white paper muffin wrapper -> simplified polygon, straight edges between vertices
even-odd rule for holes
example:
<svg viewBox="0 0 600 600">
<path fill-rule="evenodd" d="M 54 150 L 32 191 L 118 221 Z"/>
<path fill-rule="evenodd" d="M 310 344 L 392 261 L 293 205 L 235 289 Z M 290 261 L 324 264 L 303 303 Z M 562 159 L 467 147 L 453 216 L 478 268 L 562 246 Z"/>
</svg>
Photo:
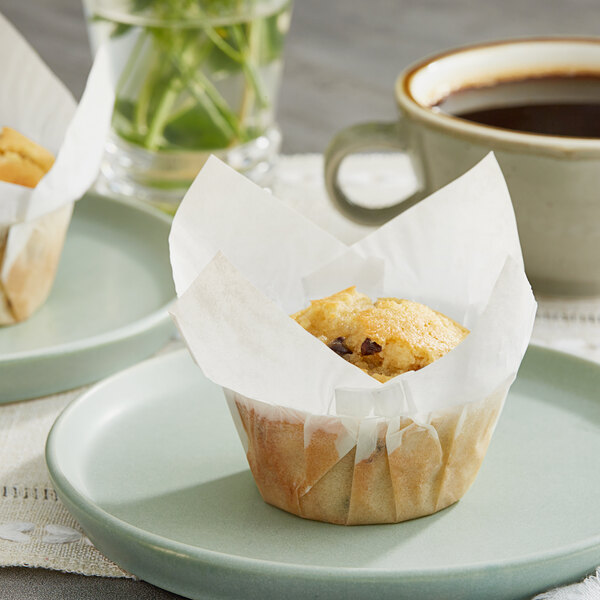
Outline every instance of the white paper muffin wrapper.
<svg viewBox="0 0 600 600">
<path fill-rule="evenodd" d="M 172 314 L 194 358 L 207 377 L 225 388 L 234 414 L 232 399 L 253 411 L 251 421 L 271 406 L 277 415 L 302 421 L 306 450 L 315 431 L 324 431 L 326 422 L 335 427 L 339 461 L 355 447 L 357 465 L 373 454 L 373 443 L 377 444 L 377 423 L 385 422 L 387 451 L 390 457 L 406 442 L 406 433 L 393 425 L 409 419 L 414 426 L 427 429 L 432 421 L 453 410 L 468 411 L 467 405 L 495 401 L 500 407 L 516 374 L 531 334 L 536 306 L 524 269 L 513 210 L 504 179 L 495 158 L 491 154 L 468 172 L 349 248 L 214 158 L 209 160 L 187 193 L 174 220 L 170 239 L 173 274 L 179 299 Z M 372 297 L 399 297 L 421 302 L 465 325 L 471 332 L 459 346 L 423 370 L 401 374 L 383 385 L 337 355 L 288 316 L 308 305 L 310 299 L 321 298 L 353 285 Z M 479 428 L 491 435 L 499 411 L 493 411 L 494 421 Z"/>
<path fill-rule="evenodd" d="M 317 414 L 348 414 L 356 416 L 389 416 L 428 412 L 483 398 L 515 376 L 530 337 L 536 306 L 523 266 L 513 210 L 502 174 L 493 156 L 488 156 L 469 172 L 349 248 L 217 160 L 211 158 L 190 188 L 173 222 L 170 239 L 173 273 L 179 300 L 172 313 L 196 361 L 211 380 L 248 398 Z M 335 354 L 287 316 L 307 305 L 310 298 L 326 296 L 352 285 L 365 294 L 406 298 L 421 302 L 465 325 L 472 332 L 457 348 L 424 369 L 400 375 L 383 385 Z"/>
<path fill-rule="evenodd" d="M 0 325 L 7 325 L 27 319 L 46 299 L 52 287 L 73 209 L 73 202 L 32 221 L 27 221 L 0 229 L 0 257 L 3 245 L 8 250 L 11 260 L 0 260 Z M 24 238 L 26 242 L 19 248 L 19 252 L 10 255 L 11 244 L 15 239 L 19 241 Z"/>
<path fill-rule="evenodd" d="M 78 199 L 88 190 L 97 176 L 110 123 L 114 101 L 114 93 L 106 48 L 98 52 L 79 105 L 26 41 L 1 14 L 0 17 L 0 68 L 3 80 L 0 89 L 0 127 L 9 126 L 46 148 L 56 157 L 55 164 L 34 189 L 0 181 L 0 226 L 36 219 Z"/>
<path fill-rule="evenodd" d="M 111 118 L 114 101 L 114 91 L 106 48 L 99 49 L 79 105 L 26 41 L 4 17 L 0 14 L 0 69 L 3 75 L 0 90 L 0 129 L 5 126 L 15 129 L 50 151 L 55 157 L 55 163 L 34 189 L 0 180 L 0 325 L 25 318 L 44 301 L 53 281 L 74 203 L 91 187 L 98 173 Z M 28 261 L 32 262 L 29 276 Z"/>
<path fill-rule="evenodd" d="M 224 391 L 257 486 L 265 501 L 300 517 L 347 525 L 399 522 L 437 512 L 460 499 L 472 484 L 483 460 L 506 396 L 507 386 L 487 398 L 423 416 L 418 420 L 407 417 L 358 417 L 314 415 L 245 398 L 229 390 Z"/>
</svg>

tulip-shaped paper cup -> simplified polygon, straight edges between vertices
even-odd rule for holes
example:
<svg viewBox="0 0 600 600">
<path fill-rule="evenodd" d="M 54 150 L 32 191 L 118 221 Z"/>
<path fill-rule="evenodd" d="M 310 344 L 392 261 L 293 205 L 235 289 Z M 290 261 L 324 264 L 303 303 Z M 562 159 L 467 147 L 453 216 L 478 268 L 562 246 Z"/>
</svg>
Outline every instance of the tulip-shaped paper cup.
<svg viewBox="0 0 600 600">
<path fill-rule="evenodd" d="M 223 387 L 258 489 L 266 502 L 305 518 L 343 524 L 393 523 L 433 513 L 459 500 L 472 484 L 483 459 L 506 396 L 527 347 L 537 306 L 524 272 L 514 215 L 507 188 L 492 154 L 467 173 L 349 248 L 214 158 L 208 161 L 185 197 L 174 220 L 170 238 L 173 273 L 179 299 L 172 313 L 191 353 L 206 376 Z M 352 286 L 373 297 L 407 298 L 427 305 L 469 328 L 470 334 L 445 356 L 419 370 L 407 372 L 381 383 L 342 358 L 288 317 L 314 300 Z"/>
<path fill-rule="evenodd" d="M 19 184 L 13 179 L 0 181 L 0 326 L 26 320 L 46 299 L 52 286 L 75 201 L 85 193 L 97 177 L 115 98 L 105 50 L 99 51 L 79 107 L 71 95 L 17 31 L 0 14 L 0 69 L 2 73 L 2 85 L 0 89 L 0 132 L 8 127 L 0 141 L 0 157 L 4 175 L 25 169 L 41 169 L 39 183 Z M 50 158 L 43 166 L 36 163 L 38 151 Z M 35 146 L 32 141 L 45 149 L 33 149 L 31 154 L 24 155 L 23 148 Z M 48 162 L 52 164 L 52 156 L 57 157 L 48 171 Z"/>
</svg>

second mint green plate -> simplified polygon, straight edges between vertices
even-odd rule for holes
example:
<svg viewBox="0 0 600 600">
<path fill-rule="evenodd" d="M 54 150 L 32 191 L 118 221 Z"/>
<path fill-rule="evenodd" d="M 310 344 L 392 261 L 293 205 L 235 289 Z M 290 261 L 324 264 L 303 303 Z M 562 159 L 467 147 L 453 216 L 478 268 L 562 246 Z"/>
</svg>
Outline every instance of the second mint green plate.
<svg viewBox="0 0 600 600">
<path fill-rule="evenodd" d="M 54 285 L 48 300 L 32 317 L 23 323 L 0 328 L 0 404 L 55 393 L 97 380 L 149 356 L 165 344 L 174 331 L 167 309 L 175 297 L 168 252 L 169 218 L 158 211 L 94 195 L 88 195 L 76 203 Z"/>
<path fill-rule="evenodd" d="M 452 507 L 428 517 L 392 525 L 345 527 L 304 520 L 265 504 L 256 489 L 221 389 L 205 379 L 184 350 L 142 363 L 98 385 L 68 407 L 56 422 L 47 441 L 46 460 L 56 492 L 99 550 L 127 570 L 160 587 L 194 599 L 300 600 L 305 598 L 403 600 L 519 600 L 584 576 L 600 564 L 600 479 L 595 466 L 600 455 L 600 366 L 551 351 L 530 347 L 509 397 L 479 476 L 465 497 Z"/>
</svg>

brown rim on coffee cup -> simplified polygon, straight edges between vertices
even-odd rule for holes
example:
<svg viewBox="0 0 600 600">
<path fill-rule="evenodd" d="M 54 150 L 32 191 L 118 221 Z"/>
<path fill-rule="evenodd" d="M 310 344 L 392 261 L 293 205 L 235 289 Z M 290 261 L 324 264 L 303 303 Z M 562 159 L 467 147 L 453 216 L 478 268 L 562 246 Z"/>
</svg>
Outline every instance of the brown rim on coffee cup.
<svg viewBox="0 0 600 600">
<path fill-rule="evenodd" d="M 423 60 L 409 67 L 400 74 L 395 83 L 396 100 L 400 109 L 408 113 L 415 119 L 434 127 L 442 127 L 451 130 L 453 134 L 470 138 L 477 137 L 482 138 L 493 137 L 495 143 L 501 145 L 519 145 L 523 151 L 534 147 L 536 153 L 540 151 L 563 157 L 584 154 L 600 156 L 600 139 L 583 138 L 574 136 L 554 135 L 518 131 L 472 122 L 442 111 L 433 111 L 434 106 L 445 97 L 467 87 L 489 86 L 499 83 L 534 77 L 563 76 L 591 76 L 600 77 L 600 38 L 588 37 L 535 37 L 479 43 L 439 53 Z M 533 65 L 517 67 L 514 63 L 499 71 L 489 70 L 486 78 L 478 77 L 463 80 L 460 84 L 448 87 L 443 94 L 433 94 L 434 100 L 426 103 L 418 101 L 413 91 L 414 82 L 420 73 L 443 60 L 451 59 L 463 54 L 511 46 L 515 48 L 533 44 L 548 45 L 580 44 L 584 46 L 596 46 L 598 50 L 598 61 L 594 64 L 563 61 L 563 65 L 550 62 L 542 67 Z"/>
</svg>

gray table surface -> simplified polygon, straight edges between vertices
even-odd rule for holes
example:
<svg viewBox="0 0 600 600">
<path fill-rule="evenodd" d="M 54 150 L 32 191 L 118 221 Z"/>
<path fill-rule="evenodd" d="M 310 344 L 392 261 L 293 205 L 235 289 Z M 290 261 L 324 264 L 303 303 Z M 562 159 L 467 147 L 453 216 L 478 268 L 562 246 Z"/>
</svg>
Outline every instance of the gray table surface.
<svg viewBox="0 0 600 600">
<path fill-rule="evenodd" d="M 392 87 L 399 70 L 421 57 L 455 46 L 494 39 L 536 35 L 598 35 L 598 0 L 396 0 L 296 0 L 285 56 L 285 71 L 279 102 L 278 119 L 284 135 L 283 149 L 284 153 L 321 152 L 337 129 L 362 120 L 391 120 L 396 115 Z M 80 0 L 0 0 L 0 11 L 18 28 L 77 97 L 81 94 L 91 62 Z M 141 582 L 80 576 L 40 570 L 6 568 L 0 570 L 0 600 L 25 600 L 58 598 L 69 600 L 138 598 L 142 600 L 179 597 Z"/>
</svg>

